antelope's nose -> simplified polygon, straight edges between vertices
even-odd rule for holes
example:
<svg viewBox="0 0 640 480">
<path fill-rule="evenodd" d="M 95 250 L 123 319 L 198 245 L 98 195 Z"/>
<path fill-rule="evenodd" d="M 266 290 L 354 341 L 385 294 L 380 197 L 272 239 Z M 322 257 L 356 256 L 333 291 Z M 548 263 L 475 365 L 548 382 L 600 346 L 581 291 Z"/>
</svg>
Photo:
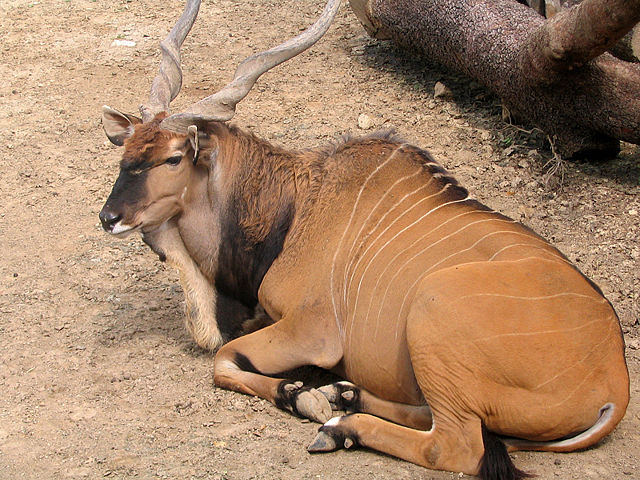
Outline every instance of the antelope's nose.
<svg viewBox="0 0 640 480">
<path fill-rule="evenodd" d="M 123 217 L 119 214 L 112 211 L 105 206 L 99 214 L 99 216 L 102 226 L 105 231 L 110 233 L 113 229 L 115 224 Z"/>
</svg>

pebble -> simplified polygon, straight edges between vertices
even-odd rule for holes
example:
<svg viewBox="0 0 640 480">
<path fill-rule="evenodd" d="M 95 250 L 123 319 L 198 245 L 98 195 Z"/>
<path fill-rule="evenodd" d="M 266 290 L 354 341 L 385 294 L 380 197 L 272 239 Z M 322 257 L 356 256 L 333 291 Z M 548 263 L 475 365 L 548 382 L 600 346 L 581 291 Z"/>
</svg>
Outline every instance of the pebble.
<svg viewBox="0 0 640 480">
<path fill-rule="evenodd" d="M 136 42 L 128 40 L 125 40 L 117 39 L 112 42 L 111 47 L 132 47 L 136 46 Z"/>
<path fill-rule="evenodd" d="M 374 122 L 372 118 L 366 114 L 363 113 L 359 115 L 358 120 L 358 127 L 363 130 L 367 130 L 372 128 L 373 126 L 374 128 Z"/>
<path fill-rule="evenodd" d="M 492 136 L 492 134 L 490 131 L 486 130 L 482 130 L 480 134 L 481 138 L 483 141 L 487 141 L 491 140 Z"/>
<path fill-rule="evenodd" d="M 434 89 L 434 98 L 449 100 L 447 99 L 453 99 L 454 95 L 450 88 L 445 85 L 441 82 L 436 82 Z"/>
<path fill-rule="evenodd" d="M 93 408 L 83 407 L 76 407 L 70 412 L 69 417 L 72 421 L 77 422 L 83 420 L 87 420 L 91 419 L 96 416 L 97 410 Z"/>
<path fill-rule="evenodd" d="M 86 467 L 76 467 L 65 471 L 63 475 L 66 478 L 82 478 L 89 477 L 92 473 L 90 468 Z"/>
</svg>

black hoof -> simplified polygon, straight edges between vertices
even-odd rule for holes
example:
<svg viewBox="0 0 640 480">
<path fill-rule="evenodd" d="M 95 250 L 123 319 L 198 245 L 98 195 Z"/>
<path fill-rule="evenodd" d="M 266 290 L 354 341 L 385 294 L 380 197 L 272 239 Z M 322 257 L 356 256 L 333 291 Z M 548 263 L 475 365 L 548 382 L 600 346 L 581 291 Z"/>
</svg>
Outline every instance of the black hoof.
<svg viewBox="0 0 640 480">
<path fill-rule="evenodd" d="M 332 384 L 323 386 L 318 389 L 327 399 L 334 410 L 341 410 L 350 413 L 356 413 L 361 411 L 360 388 L 349 382 L 343 381 Z"/>
<path fill-rule="evenodd" d="M 320 430 L 312 442 L 306 449 L 311 453 L 318 453 L 334 451 L 340 448 L 336 444 L 334 440 L 330 435 Z"/>
<path fill-rule="evenodd" d="M 343 448 L 347 449 L 358 446 L 357 436 L 347 432 L 347 428 L 342 424 L 347 417 L 334 417 L 322 426 L 319 430 L 317 435 L 307 449 L 311 453 L 331 452 Z"/>
</svg>

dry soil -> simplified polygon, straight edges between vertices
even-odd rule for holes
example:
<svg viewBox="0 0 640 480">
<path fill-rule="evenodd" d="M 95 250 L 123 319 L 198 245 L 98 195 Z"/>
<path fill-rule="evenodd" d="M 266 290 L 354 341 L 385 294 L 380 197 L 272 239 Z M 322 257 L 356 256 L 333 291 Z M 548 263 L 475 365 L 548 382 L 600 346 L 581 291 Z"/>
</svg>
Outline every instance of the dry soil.
<svg viewBox="0 0 640 480">
<path fill-rule="evenodd" d="M 145 98 L 158 63 L 158 43 L 182 9 L 181 1 L 122 0 L 4 0 L 0 1 L 0 479 L 124 478 L 221 479 L 452 479 L 463 475 L 430 471 L 368 450 L 310 456 L 304 449 L 318 428 L 258 399 L 214 388 L 212 380 L 213 355 L 195 347 L 182 325 L 182 295 L 175 272 L 159 262 L 137 236 L 118 241 L 102 232 L 96 217 L 117 175 L 120 150 L 106 141 L 99 119 L 103 103 L 133 113 Z M 638 401 L 640 370 L 639 302 L 640 280 L 640 150 L 628 144 L 613 162 L 567 164 L 562 185 L 560 175 L 544 178 L 551 156 L 539 131 L 526 132 L 502 122 L 500 101 L 477 84 L 368 38 L 346 4 L 326 37 L 310 51 L 265 75 L 238 109 L 236 123 L 273 142 L 298 148 L 324 145 L 343 134 L 364 134 L 362 127 L 394 128 L 401 136 L 431 151 L 478 199 L 534 228 L 557 246 L 603 289 L 618 311 L 627 342 L 627 357 L 632 379 L 632 399 L 626 416 L 612 435 L 595 448 L 572 454 L 516 453 L 515 463 L 543 479 L 640 479 L 640 408 Z M 305 0 L 205 0 L 195 28 L 183 47 L 184 88 L 174 107 L 180 109 L 229 82 L 235 65 L 244 57 L 298 33 L 318 15 L 321 2 Z M 437 81 L 451 88 L 452 99 L 433 98 Z"/>
</svg>

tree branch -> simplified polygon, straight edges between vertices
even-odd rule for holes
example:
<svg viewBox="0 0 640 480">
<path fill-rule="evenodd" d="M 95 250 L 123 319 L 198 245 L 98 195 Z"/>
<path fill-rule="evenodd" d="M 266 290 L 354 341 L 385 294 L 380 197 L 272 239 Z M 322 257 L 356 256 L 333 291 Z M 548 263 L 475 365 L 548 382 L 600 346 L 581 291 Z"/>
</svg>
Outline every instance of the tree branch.
<svg viewBox="0 0 640 480">
<path fill-rule="evenodd" d="M 571 70 L 581 66 L 613 47 L 620 39 L 640 21 L 640 0 L 585 0 L 572 8 L 563 10 L 549 20 L 531 36 L 529 54 L 531 58 L 526 60 L 534 69 L 536 79 L 551 82 L 556 78 L 556 73 Z"/>
</svg>

